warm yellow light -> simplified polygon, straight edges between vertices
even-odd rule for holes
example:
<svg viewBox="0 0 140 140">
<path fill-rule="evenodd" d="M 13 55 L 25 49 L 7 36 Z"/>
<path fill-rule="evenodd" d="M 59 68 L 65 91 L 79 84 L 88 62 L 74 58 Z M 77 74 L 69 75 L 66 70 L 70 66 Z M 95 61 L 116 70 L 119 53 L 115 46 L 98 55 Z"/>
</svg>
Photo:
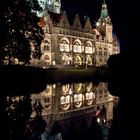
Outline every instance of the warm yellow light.
<svg viewBox="0 0 140 140">
<path fill-rule="evenodd" d="M 100 118 L 97 118 L 97 122 L 100 123 Z"/>
<path fill-rule="evenodd" d="M 96 26 L 99 26 L 100 25 L 98 21 L 96 24 Z"/>
<path fill-rule="evenodd" d="M 69 93 L 71 96 L 72 94 L 72 90 L 70 88 Z"/>
<path fill-rule="evenodd" d="M 71 61 L 72 60 L 72 56 L 69 56 L 69 60 Z"/>
<path fill-rule="evenodd" d="M 54 65 L 56 65 L 55 61 L 52 61 L 52 65 L 56 66 Z"/>
<path fill-rule="evenodd" d="M 53 88 L 56 88 L 56 84 L 53 84 Z"/>
</svg>

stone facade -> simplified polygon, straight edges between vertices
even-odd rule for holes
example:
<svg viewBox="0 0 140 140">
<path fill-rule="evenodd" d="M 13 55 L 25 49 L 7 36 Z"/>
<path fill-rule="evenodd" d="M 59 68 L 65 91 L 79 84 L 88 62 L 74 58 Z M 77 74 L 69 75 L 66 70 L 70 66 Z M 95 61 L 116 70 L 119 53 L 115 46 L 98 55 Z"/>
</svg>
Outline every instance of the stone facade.
<svg viewBox="0 0 140 140">
<path fill-rule="evenodd" d="M 47 68 L 51 67 L 66 68 L 71 68 L 80 67 L 84 68 L 96 66 L 101 66 L 105 65 L 110 55 L 119 53 L 119 45 L 116 36 L 112 32 L 113 28 L 112 27 L 111 20 L 108 15 L 106 3 L 103 3 L 102 8 L 101 15 L 95 27 L 92 26 L 90 19 L 86 16 L 82 21 L 79 16 L 80 15 L 75 15 L 71 23 L 71 18 L 64 12 L 60 14 L 56 14 L 48 12 L 41 18 L 42 22 L 41 26 L 44 30 L 45 36 L 41 46 L 42 57 L 38 60 L 32 60 L 32 64 L 37 66 Z M 83 114 L 91 113 L 95 115 L 99 113 L 99 112 L 104 106 L 106 110 L 105 120 L 108 121 L 112 120 L 113 116 L 114 97 L 109 94 L 106 83 L 101 83 L 97 86 L 92 83 L 78 83 L 64 84 L 57 83 L 53 85 L 47 85 L 45 90 L 39 94 L 32 94 L 31 98 L 33 108 L 32 117 L 36 116 L 34 105 L 38 105 L 40 102 L 43 109 L 42 114 L 48 123 L 52 121 L 58 120 L 62 120 L 73 116 L 77 116 Z"/>
<path fill-rule="evenodd" d="M 42 114 L 48 123 L 52 122 L 50 121 L 62 120 L 77 116 L 92 113 L 90 114 L 99 115 L 96 113 L 99 113 L 103 107 L 104 106 L 106 110 L 106 113 L 103 119 L 107 120 L 108 121 L 112 120 L 113 116 L 113 96 L 110 95 L 107 89 L 107 84 L 105 83 L 100 83 L 98 86 L 91 82 L 86 82 L 88 83 L 81 83 L 61 84 L 59 83 L 51 85 L 47 85 L 45 90 L 40 93 L 41 94 L 32 94 L 31 97 L 33 109 L 32 116 L 33 117 L 36 115 L 35 108 L 37 105 L 41 104 L 42 108 Z"/>
<path fill-rule="evenodd" d="M 92 23 L 88 17 L 84 17 L 84 19 L 81 19 L 77 13 L 73 18 L 69 17 L 65 11 L 60 14 L 56 14 L 48 11 L 41 19 L 42 21 L 42 25 L 41 25 L 44 31 L 45 36 L 43 41 L 41 45 L 42 56 L 41 56 L 40 60 L 32 60 L 32 65 L 35 65 L 46 68 L 53 66 L 58 67 L 86 67 L 97 66 L 106 65 L 106 63 L 110 55 L 114 54 L 119 53 L 119 46 L 117 43 L 116 37 L 112 35 L 112 26 L 111 21 L 108 15 L 106 4 L 103 4 L 102 7 L 101 15 L 97 23 L 96 27 L 93 27 Z"/>
</svg>

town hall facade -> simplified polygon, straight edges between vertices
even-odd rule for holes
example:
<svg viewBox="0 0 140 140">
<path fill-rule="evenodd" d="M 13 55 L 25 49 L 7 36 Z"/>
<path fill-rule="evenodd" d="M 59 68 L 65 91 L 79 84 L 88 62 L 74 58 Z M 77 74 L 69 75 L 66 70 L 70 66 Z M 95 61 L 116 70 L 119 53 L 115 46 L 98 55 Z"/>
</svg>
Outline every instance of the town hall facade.
<svg viewBox="0 0 140 140">
<path fill-rule="evenodd" d="M 91 21 L 89 17 L 83 17 L 83 19 L 82 20 L 78 14 L 77 14 L 72 18 L 67 15 L 66 11 L 60 12 L 61 4 L 60 0 L 57 3 L 56 10 L 54 7 L 56 4 L 55 0 L 53 1 L 52 2 L 49 6 L 47 1 L 47 5 L 43 15 L 41 18 L 41 20 L 40 24 L 44 31 L 45 36 L 41 46 L 42 57 L 38 60 L 33 58 L 31 62 L 33 66 L 34 65 L 45 68 L 53 67 L 52 66 L 61 68 L 72 67 L 86 67 L 99 66 L 106 65 L 108 59 L 110 55 L 119 53 L 119 47 L 118 42 L 115 35 L 114 37 L 113 35 L 112 30 L 112 24 L 108 14 L 106 2 L 102 4 L 101 14 L 96 26 L 92 25 Z M 53 8 L 49 7 L 53 6 Z"/>
</svg>

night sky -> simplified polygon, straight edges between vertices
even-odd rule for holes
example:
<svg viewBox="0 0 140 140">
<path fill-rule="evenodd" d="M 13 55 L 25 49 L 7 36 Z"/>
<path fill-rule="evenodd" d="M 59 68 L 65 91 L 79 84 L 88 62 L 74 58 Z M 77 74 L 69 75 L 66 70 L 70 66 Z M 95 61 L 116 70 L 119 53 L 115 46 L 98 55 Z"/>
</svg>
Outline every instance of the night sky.
<svg viewBox="0 0 140 140">
<path fill-rule="evenodd" d="M 83 16 L 88 16 L 94 20 L 97 21 L 97 20 L 100 16 L 101 9 L 101 5 L 103 1 L 104 0 L 61 0 L 62 6 L 62 10 L 64 10 L 71 14 L 72 12 L 72 14 L 76 13 L 75 14 L 77 13 Z"/>
</svg>

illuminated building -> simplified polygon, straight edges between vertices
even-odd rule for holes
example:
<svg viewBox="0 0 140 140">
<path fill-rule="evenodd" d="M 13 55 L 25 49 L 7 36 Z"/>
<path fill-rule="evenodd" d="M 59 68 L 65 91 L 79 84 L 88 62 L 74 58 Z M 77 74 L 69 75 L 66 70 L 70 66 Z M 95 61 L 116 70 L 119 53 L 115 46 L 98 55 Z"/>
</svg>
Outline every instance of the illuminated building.
<svg viewBox="0 0 140 140">
<path fill-rule="evenodd" d="M 112 26 L 111 21 L 108 15 L 107 8 L 106 4 L 104 2 L 102 5 L 101 15 L 97 23 L 96 28 L 93 28 L 90 19 L 86 16 L 82 21 L 77 13 L 71 23 L 71 18 L 70 18 L 65 11 L 60 14 L 55 14 L 49 11 L 41 18 L 42 22 L 42 27 L 44 30 L 45 36 L 44 40 L 41 45 L 41 49 L 42 55 L 39 60 L 31 60 L 36 65 L 42 67 L 46 67 L 54 66 L 59 68 L 74 67 L 88 67 L 106 65 L 107 60 L 110 55 L 114 54 L 119 53 L 119 47 L 118 42 L 116 38 L 112 33 Z M 95 112 L 103 107 L 103 104 L 107 110 L 106 115 L 106 121 L 112 120 L 113 116 L 113 105 L 114 99 L 109 93 L 107 89 L 107 84 L 101 82 L 97 87 L 91 83 L 77 83 L 62 85 L 58 83 L 54 85 L 47 85 L 46 90 L 38 94 L 32 94 L 32 105 L 39 102 L 42 104 L 43 108 L 42 114 L 47 121 L 56 120 L 61 120 L 78 115 Z M 34 107 L 33 109 L 32 117 L 36 115 Z"/>
<path fill-rule="evenodd" d="M 103 118 L 106 122 L 112 120 L 113 116 L 113 96 L 110 95 L 107 89 L 107 84 L 105 83 L 100 83 L 98 86 L 91 82 L 86 82 L 88 83 L 78 83 L 64 84 L 56 83 L 58 84 L 48 85 L 46 86 L 46 90 L 43 91 L 39 94 L 32 94 L 31 97 L 32 103 L 32 107 L 33 111 L 31 116 L 33 117 L 36 115 L 35 108 L 34 108 L 37 104 L 41 103 L 43 109 L 42 111 L 42 115 L 47 122 L 49 123 L 52 121 L 59 120 L 59 121 L 73 117 L 79 116 L 80 115 L 91 114 L 91 118 L 92 117 L 102 110 L 103 106 L 105 107 L 106 111 L 105 117 Z"/>
<path fill-rule="evenodd" d="M 106 3 L 104 2 L 102 5 L 101 13 L 100 18 L 99 18 L 97 23 L 96 24 L 96 28 L 94 30 L 96 34 L 96 46 L 95 44 L 96 48 L 96 56 L 95 54 L 96 61 L 95 59 L 96 63 L 96 66 L 105 65 L 106 65 L 106 63 L 110 55 L 116 54 L 120 52 L 120 49 L 119 44 L 117 38 L 113 32 L 113 28 L 110 17 L 109 17 Z"/>
<path fill-rule="evenodd" d="M 41 19 L 42 23 L 41 25 L 44 31 L 45 35 L 44 40 L 41 45 L 41 49 L 42 55 L 40 59 L 41 60 L 38 60 L 32 59 L 32 63 L 33 65 L 37 65 L 41 67 L 46 67 L 46 68 L 51 66 L 60 67 L 87 67 L 105 65 L 110 55 L 114 54 L 119 53 L 119 47 L 117 43 L 116 44 L 117 40 L 115 41 L 116 37 L 113 36 L 112 31 L 112 26 L 111 21 L 108 15 L 107 8 L 106 4 L 104 2 L 102 5 L 101 15 L 97 23 L 96 29 L 95 27 L 94 29 L 89 18 L 84 16 L 82 20 L 78 14 L 77 14 L 72 19 L 70 15 L 69 17 L 65 11 L 60 13 L 61 14 L 56 14 L 58 9 L 54 10 L 50 10 L 50 8 L 46 9 L 44 16 Z M 48 0 L 49 4 L 48 6 L 50 5 L 50 1 L 51 1 L 51 4 L 54 4 L 54 0 L 53 0 Z M 61 4 L 60 0 L 58 1 L 60 6 L 61 8 Z"/>
</svg>

